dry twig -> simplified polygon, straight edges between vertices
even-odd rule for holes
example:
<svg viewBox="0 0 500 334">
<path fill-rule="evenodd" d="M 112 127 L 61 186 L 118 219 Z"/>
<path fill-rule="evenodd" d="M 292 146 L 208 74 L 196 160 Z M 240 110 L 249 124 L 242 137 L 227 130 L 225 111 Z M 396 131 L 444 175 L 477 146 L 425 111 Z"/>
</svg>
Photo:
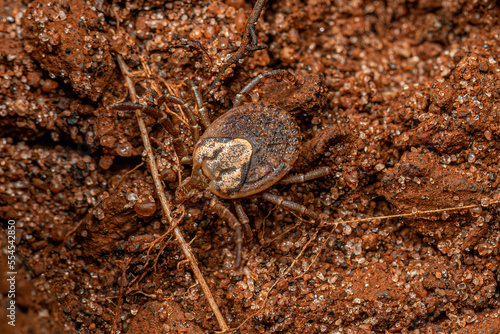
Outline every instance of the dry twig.
<svg viewBox="0 0 500 334">
<path fill-rule="evenodd" d="M 147 162 L 163 212 L 163 216 L 171 227 L 174 225 L 167 199 L 163 187 L 156 165 L 146 126 L 142 117 L 142 113 L 138 108 L 135 112 L 140 130 L 144 147 L 147 153 Z M 192 252 L 189 246 L 184 239 L 179 227 L 177 225 L 173 230 L 175 237 L 185 256 L 189 261 L 194 274 L 200 285 L 217 320 L 222 330 L 227 331 L 228 327 L 224 318 L 215 300 L 212 295 L 211 291 L 198 266 L 197 261 Z M 117 55 L 118 62 L 121 70 L 125 78 L 127 86 L 130 92 L 130 96 L 133 103 L 137 103 L 137 98 L 134 85 L 129 75 L 129 70 L 121 55 Z"/>
</svg>

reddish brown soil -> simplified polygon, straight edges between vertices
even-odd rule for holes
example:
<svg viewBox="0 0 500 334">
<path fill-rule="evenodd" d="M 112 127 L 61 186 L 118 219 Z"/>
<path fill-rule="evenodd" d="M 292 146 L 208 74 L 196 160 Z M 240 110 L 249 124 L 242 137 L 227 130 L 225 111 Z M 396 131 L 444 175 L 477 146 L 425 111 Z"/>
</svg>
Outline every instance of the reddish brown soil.
<svg viewBox="0 0 500 334">
<path fill-rule="evenodd" d="M 374 219 L 332 227 L 311 223 L 256 197 L 242 199 L 254 237 L 244 240 L 242 269 L 234 270 L 234 233 L 226 223 L 210 213 L 206 197 L 183 205 L 171 203 L 173 212 L 185 215 L 180 227 L 197 257 L 201 269 L 229 326 L 243 333 L 441 333 L 500 333 L 500 270 L 498 205 L 491 203 L 499 200 L 500 72 L 500 11 L 495 1 L 383 1 L 271 0 L 257 25 L 258 40 L 269 47 L 249 57 L 226 74 L 227 78 L 215 93 L 204 97 L 212 121 L 231 108 L 236 93 L 253 77 L 270 69 L 288 69 L 304 83 L 299 88 L 269 80 L 250 97 L 277 105 L 295 115 L 304 137 L 304 149 L 292 173 L 328 166 L 332 174 L 306 183 L 271 187 L 272 191 L 336 221 L 480 204 L 479 207 L 421 215 L 412 218 Z M 194 100 L 185 79 L 191 79 L 205 92 L 230 53 L 236 50 L 253 3 L 240 0 L 202 2 L 45 0 L 1 2 L 0 31 L 0 214 L 5 231 L 8 219 L 16 220 L 17 246 L 16 328 L 6 325 L 7 252 L 0 254 L 0 333 L 110 333 L 113 328 L 120 333 L 211 333 L 221 329 L 174 238 L 165 238 L 148 252 L 150 244 L 169 229 L 163 222 L 150 174 L 143 165 L 122 178 L 142 161 L 143 146 L 133 114 L 109 111 L 107 107 L 128 97 L 125 82 L 115 60 L 119 53 L 133 70 L 141 70 L 141 56 L 148 63 L 158 83 L 167 84 L 194 107 Z M 147 115 L 146 119 L 168 197 L 173 200 L 179 172 L 184 180 L 190 173 L 189 165 L 179 169 L 170 136 Z M 197 48 L 167 48 L 183 38 L 200 42 L 212 59 L 211 67 Z M 193 147 L 188 128 L 175 119 L 185 147 Z M 138 79 L 141 94 L 152 82 Z M 7 237 L 1 233 L 0 246 L 6 251 Z M 272 286 L 263 310 L 257 313 Z"/>
</svg>

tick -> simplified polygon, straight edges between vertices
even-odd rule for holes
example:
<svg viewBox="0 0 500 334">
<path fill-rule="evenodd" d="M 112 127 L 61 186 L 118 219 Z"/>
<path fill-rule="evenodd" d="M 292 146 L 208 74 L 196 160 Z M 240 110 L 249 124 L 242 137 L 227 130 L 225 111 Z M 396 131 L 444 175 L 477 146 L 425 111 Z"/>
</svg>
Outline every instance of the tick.
<svg viewBox="0 0 500 334">
<path fill-rule="evenodd" d="M 203 191 L 209 192 L 211 210 L 225 220 L 235 232 L 236 253 L 235 260 L 235 267 L 240 267 L 243 238 L 242 225 L 248 226 L 249 220 L 238 199 L 255 195 L 291 211 L 297 212 L 313 219 L 318 219 L 318 214 L 300 204 L 286 200 L 282 197 L 266 192 L 269 188 L 277 183 L 285 184 L 302 182 L 326 175 L 330 172 L 328 167 L 320 168 L 307 173 L 286 177 L 299 157 L 302 135 L 295 119 L 290 113 L 274 105 L 261 102 L 242 104 L 246 95 L 260 83 L 267 79 L 286 80 L 294 85 L 298 85 L 298 79 L 286 70 L 274 70 L 260 75 L 251 80 L 237 95 L 232 109 L 210 123 L 198 89 L 191 83 L 193 92 L 198 109 L 199 117 L 205 128 L 203 135 L 199 135 L 200 129 L 190 105 L 180 98 L 167 93 L 161 95 L 154 93 L 143 99 L 141 103 L 121 103 L 110 106 L 111 110 L 131 111 L 139 109 L 156 118 L 174 137 L 178 135 L 168 117 L 161 112 L 160 108 L 163 103 L 171 103 L 179 105 L 185 113 L 195 145 L 192 156 L 192 174 L 176 188 L 176 200 L 182 203 Z M 237 218 L 220 199 L 233 201 Z"/>
</svg>

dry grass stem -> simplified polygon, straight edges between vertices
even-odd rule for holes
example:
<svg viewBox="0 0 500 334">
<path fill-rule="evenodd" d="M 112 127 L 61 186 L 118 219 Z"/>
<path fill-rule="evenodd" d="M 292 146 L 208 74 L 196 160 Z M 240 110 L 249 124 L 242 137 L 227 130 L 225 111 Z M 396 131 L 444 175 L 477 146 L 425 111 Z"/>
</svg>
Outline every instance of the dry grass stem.
<svg viewBox="0 0 500 334">
<path fill-rule="evenodd" d="M 155 162 L 154 156 L 145 124 L 140 110 L 134 110 L 140 130 L 143 144 L 147 154 L 147 162 L 163 212 L 163 216 L 172 228 L 174 224 L 169 206 L 157 168 Z M 222 330 L 227 331 L 228 327 L 224 318 L 213 296 L 211 291 L 198 266 L 197 261 L 190 248 L 186 242 L 179 227 L 177 225 L 173 230 L 175 237 L 191 267 L 195 276 L 198 281 L 217 320 Z M 134 85 L 130 77 L 128 68 L 120 54 L 116 56 L 121 70 L 125 78 L 132 102 L 137 103 L 137 98 Z"/>
</svg>

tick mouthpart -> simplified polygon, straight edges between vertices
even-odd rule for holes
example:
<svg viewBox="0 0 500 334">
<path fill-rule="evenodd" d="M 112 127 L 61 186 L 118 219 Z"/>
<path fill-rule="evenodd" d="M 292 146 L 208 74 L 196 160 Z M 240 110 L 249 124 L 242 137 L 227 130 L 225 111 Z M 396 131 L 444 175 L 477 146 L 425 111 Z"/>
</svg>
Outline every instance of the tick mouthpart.
<svg viewBox="0 0 500 334">
<path fill-rule="evenodd" d="M 188 177 L 178 186 L 175 192 L 175 197 L 178 202 L 182 203 L 188 200 L 200 192 L 200 191 L 203 187 L 198 185 L 194 182 L 193 181 L 192 177 Z"/>
</svg>

